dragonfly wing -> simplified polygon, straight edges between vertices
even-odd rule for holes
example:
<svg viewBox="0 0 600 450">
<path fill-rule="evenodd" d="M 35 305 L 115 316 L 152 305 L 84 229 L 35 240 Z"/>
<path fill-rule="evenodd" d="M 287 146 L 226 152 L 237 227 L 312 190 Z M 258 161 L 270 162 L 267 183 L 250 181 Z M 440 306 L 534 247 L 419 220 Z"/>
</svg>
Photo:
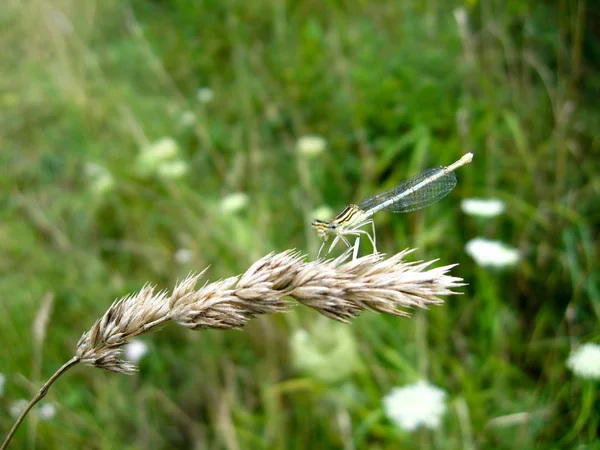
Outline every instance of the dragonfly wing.
<svg viewBox="0 0 600 450">
<path fill-rule="evenodd" d="M 413 211 L 421 209 L 433 204 L 439 201 L 451 192 L 457 184 L 457 179 L 454 172 L 449 172 L 434 181 L 419 188 L 409 193 L 397 202 L 394 202 L 383 210 L 392 212 L 401 213 Z M 424 181 L 428 177 L 424 177 L 419 182 Z M 416 183 L 412 186 L 415 186 L 419 183 Z"/>
<path fill-rule="evenodd" d="M 439 201 L 455 188 L 457 182 L 456 175 L 452 172 L 446 173 L 432 182 L 422 185 L 423 182 L 444 170 L 442 166 L 431 168 L 387 191 L 368 198 L 361 203 L 358 207 L 364 211 L 368 211 L 373 208 L 382 203 L 398 197 L 398 199 L 382 209 L 387 211 L 399 213 L 414 211 L 426 207 Z"/>
</svg>

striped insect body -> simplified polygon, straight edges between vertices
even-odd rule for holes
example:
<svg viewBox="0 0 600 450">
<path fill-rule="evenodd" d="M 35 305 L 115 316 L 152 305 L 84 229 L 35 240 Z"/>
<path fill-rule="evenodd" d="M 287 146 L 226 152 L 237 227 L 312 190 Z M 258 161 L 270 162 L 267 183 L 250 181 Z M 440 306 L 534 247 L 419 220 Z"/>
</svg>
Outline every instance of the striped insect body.
<svg viewBox="0 0 600 450">
<path fill-rule="evenodd" d="M 334 235 L 334 239 L 327 253 L 328 255 L 340 240 L 353 249 L 353 257 L 357 258 L 361 235 L 366 235 L 369 239 L 373 246 L 373 251 L 377 253 L 374 222 L 372 218 L 374 214 L 382 210 L 399 213 L 414 211 L 424 208 L 437 202 L 453 190 L 457 183 L 457 179 L 454 170 L 472 161 L 473 153 L 467 153 L 459 160 L 447 167 L 440 166 L 431 168 L 387 191 L 372 196 L 357 205 L 350 204 L 335 217 L 328 221 L 316 219 L 312 220 L 312 226 L 323 241 L 318 253 L 319 257 L 329 237 Z M 372 235 L 362 228 L 369 225 L 372 227 Z M 348 237 L 357 237 L 353 246 L 349 242 Z"/>
</svg>

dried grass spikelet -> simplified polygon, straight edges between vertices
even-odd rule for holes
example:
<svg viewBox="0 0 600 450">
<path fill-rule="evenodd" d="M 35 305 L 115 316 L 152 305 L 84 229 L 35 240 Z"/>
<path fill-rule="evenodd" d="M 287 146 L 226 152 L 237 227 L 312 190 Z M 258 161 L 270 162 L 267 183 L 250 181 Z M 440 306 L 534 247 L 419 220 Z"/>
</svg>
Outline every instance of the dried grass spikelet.
<svg viewBox="0 0 600 450">
<path fill-rule="evenodd" d="M 169 311 L 166 291 L 155 292 L 155 287 L 146 284 L 138 293 L 126 296 L 114 302 L 105 313 L 92 327 L 89 331 L 83 334 L 77 345 L 76 355 L 82 364 L 97 367 L 116 372 L 131 374 L 137 370 L 135 365 L 120 358 L 124 346 L 128 340 L 147 331 L 154 326 L 165 321 Z"/>
<path fill-rule="evenodd" d="M 415 307 L 425 308 L 429 305 L 440 304 L 444 302 L 437 296 L 455 294 L 451 289 L 462 285 L 462 279 L 445 275 L 454 265 L 424 271 L 433 261 L 423 263 L 405 262 L 401 260 L 413 250 L 406 250 L 384 260 L 381 255 L 373 254 L 342 264 L 337 260 L 324 264 L 323 262 L 305 263 L 305 267 L 294 281 L 294 288 L 289 294 L 302 304 L 315 308 L 322 314 L 333 319 L 345 322 L 366 309 L 387 314 L 410 316 L 406 310 Z"/>
<path fill-rule="evenodd" d="M 424 263 L 409 263 L 403 261 L 404 256 L 411 251 L 407 250 L 387 259 L 380 255 L 371 255 L 348 261 L 350 251 L 336 259 L 305 262 L 298 252 L 290 251 L 267 255 L 255 263 L 240 277 L 234 277 L 208 284 L 196 290 L 196 286 L 203 273 L 192 274 L 176 285 L 171 295 L 147 285 L 138 292 L 115 301 L 104 315 L 79 340 L 75 355 L 53 374 L 21 413 L 0 447 L 5 450 L 28 413 L 46 394 L 55 381 L 78 363 L 126 374 L 135 373 L 136 365 L 120 358 L 124 346 L 131 338 L 155 329 L 170 320 L 192 329 L 207 328 L 229 329 L 242 327 L 252 318 L 258 315 L 285 311 L 290 304 L 283 299 L 288 296 L 330 318 L 344 322 L 368 309 L 388 314 L 407 315 L 406 309 L 443 303 L 439 296 L 455 294 L 451 288 L 462 286 L 461 279 L 446 274 L 453 265 L 426 270 L 433 261 Z"/>
<path fill-rule="evenodd" d="M 349 252 L 334 260 L 322 260 L 307 262 L 297 251 L 287 251 L 277 254 L 269 254 L 253 264 L 243 275 L 205 284 L 197 290 L 196 285 L 204 273 L 192 274 L 176 285 L 171 295 L 147 285 L 139 292 L 115 301 L 108 310 L 79 341 L 76 354 L 82 364 L 127 374 L 135 372 L 135 365 L 120 358 L 123 347 L 130 338 L 149 331 L 170 320 L 192 329 L 212 328 L 223 329 L 241 328 L 252 318 L 262 314 L 283 312 L 290 306 L 284 297 L 290 297 L 332 319 L 345 322 L 367 309 L 383 313 L 407 316 L 407 309 L 444 303 L 438 296 L 456 294 L 451 288 L 462 286 L 462 279 L 446 275 L 453 265 L 426 270 L 434 261 L 422 263 L 406 262 L 402 260 L 411 250 L 407 250 L 387 259 L 380 255 L 368 255 L 349 262 Z"/>
</svg>

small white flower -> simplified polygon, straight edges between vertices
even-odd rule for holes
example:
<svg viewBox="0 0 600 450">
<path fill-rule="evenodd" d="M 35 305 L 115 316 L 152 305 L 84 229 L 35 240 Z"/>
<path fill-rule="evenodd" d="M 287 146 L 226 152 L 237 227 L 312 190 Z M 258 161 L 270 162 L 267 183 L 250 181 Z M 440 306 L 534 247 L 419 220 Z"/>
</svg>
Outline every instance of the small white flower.
<svg viewBox="0 0 600 450">
<path fill-rule="evenodd" d="M 228 213 L 233 213 L 242 210 L 247 206 L 249 202 L 249 198 L 246 194 L 241 192 L 237 192 L 229 195 L 225 197 L 221 200 L 221 210 Z"/>
<path fill-rule="evenodd" d="M 51 403 L 45 403 L 39 408 L 38 413 L 40 419 L 44 420 L 48 420 L 54 417 L 56 413 L 56 409 L 54 405 Z"/>
<path fill-rule="evenodd" d="M 350 328 L 338 323 L 322 320 L 318 320 L 312 324 L 310 331 L 300 329 L 293 334 L 291 340 L 291 347 L 295 368 L 317 379 L 327 382 L 336 382 L 347 378 L 357 367 L 359 358 L 356 341 Z"/>
<path fill-rule="evenodd" d="M 493 198 L 488 199 L 473 198 L 461 200 L 461 208 L 464 213 L 468 215 L 484 217 L 488 218 L 497 216 L 504 212 L 505 208 L 505 204 L 502 200 Z"/>
<path fill-rule="evenodd" d="M 498 241 L 494 241 L 483 238 L 474 238 L 466 244 L 466 251 L 475 261 L 479 265 L 483 267 L 503 267 L 515 265 L 520 260 L 520 252 L 516 249 L 509 247 Z"/>
<path fill-rule="evenodd" d="M 125 359 L 137 364 L 146 354 L 149 350 L 147 344 L 141 340 L 137 339 L 133 339 L 126 346 L 124 352 Z"/>
<path fill-rule="evenodd" d="M 311 212 L 311 217 L 314 218 L 322 220 L 328 220 L 332 218 L 334 213 L 333 212 L 333 211 L 330 207 L 326 205 L 322 205 L 315 209 Z"/>
<path fill-rule="evenodd" d="M 157 173 L 160 167 L 167 163 L 175 161 L 179 161 L 179 147 L 176 141 L 170 137 L 163 137 L 142 150 L 138 156 L 137 166 L 140 174 L 146 176 Z"/>
<path fill-rule="evenodd" d="M 167 179 L 177 179 L 182 177 L 187 174 L 189 168 L 187 163 L 182 160 L 179 159 L 171 161 L 165 162 L 157 167 L 157 174 L 161 177 Z"/>
<path fill-rule="evenodd" d="M 115 185 L 115 181 L 109 170 L 102 166 L 94 163 L 87 163 L 85 166 L 85 171 L 90 183 L 90 188 L 95 194 L 102 195 L 113 189 Z"/>
<path fill-rule="evenodd" d="M 326 149 L 327 143 L 325 139 L 319 136 L 313 135 L 307 135 L 299 138 L 297 144 L 297 149 L 299 153 L 307 157 L 313 157 L 321 153 Z"/>
<path fill-rule="evenodd" d="M 169 137 L 163 137 L 145 149 L 144 151 L 150 154 L 154 157 L 160 161 L 166 161 L 174 158 L 178 156 L 179 151 L 179 147 L 177 143 L 173 138 Z"/>
<path fill-rule="evenodd" d="M 196 118 L 195 114 L 191 111 L 187 110 L 189 111 L 185 111 L 181 114 L 180 121 L 181 125 L 184 127 L 188 127 L 192 126 L 196 122 Z"/>
<path fill-rule="evenodd" d="M 307 342 L 308 342 L 309 336 L 308 332 L 306 330 L 302 329 L 298 329 L 293 335 L 292 339 L 298 344 L 302 345 Z"/>
<path fill-rule="evenodd" d="M 194 256 L 194 252 L 193 251 L 189 249 L 182 248 L 177 250 L 174 254 L 174 258 L 175 262 L 181 265 L 187 264 L 188 263 L 192 260 Z"/>
<path fill-rule="evenodd" d="M 214 94 L 212 89 L 207 87 L 203 87 L 199 89 L 198 90 L 196 96 L 197 100 L 201 103 L 207 104 L 208 103 L 212 101 L 214 97 Z"/>
<path fill-rule="evenodd" d="M 456 21 L 460 28 L 466 26 L 468 16 L 467 13 L 466 9 L 463 7 L 459 7 L 454 9 L 453 13 Z"/>
<path fill-rule="evenodd" d="M 27 400 L 23 399 L 18 399 L 11 404 L 9 408 L 9 413 L 11 417 L 16 418 L 20 416 L 20 415 L 25 409 L 29 403 Z"/>
<path fill-rule="evenodd" d="M 1 398 L 4 392 L 4 390 L 6 379 L 6 378 L 1 372 L 0 375 L 0 396 Z"/>
<path fill-rule="evenodd" d="M 404 430 L 409 432 L 413 431 L 422 425 L 427 428 L 434 429 L 440 428 L 441 420 L 446 410 L 446 393 L 441 389 L 424 381 L 420 381 L 414 384 L 395 388 L 387 395 L 383 399 L 383 406 L 387 417 L 395 424 Z"/>
<path fill-rule="evenodd" d="M 577 348 L 569 357 L 567 361 L 567 367 L 571 370 L 578 376 L 582 378 L 595 379 L 600 379 L 600 345 L 593 343 L 586 343 Z"/>
</svg>

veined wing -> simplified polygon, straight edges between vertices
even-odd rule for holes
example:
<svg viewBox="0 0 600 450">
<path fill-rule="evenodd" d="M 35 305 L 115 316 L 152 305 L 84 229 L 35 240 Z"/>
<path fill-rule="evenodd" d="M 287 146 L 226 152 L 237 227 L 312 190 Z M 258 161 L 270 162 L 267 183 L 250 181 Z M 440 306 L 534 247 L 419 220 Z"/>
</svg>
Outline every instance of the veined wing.
<svg viewBox="0 0 600 450">
<path fill-rule="evenodd" d="M 414 177 L 385 192 L 371 196 L 358 205 L 360 209 L 366 212 L 386 202 L 391 202 L 386 206 L 376 210 L 384 210 L 399 213 L 414 211 L 432 205 L 440 200 L 453 190 L 457 183 L 457 179 L 454 172 L 449 172 L 439 175 L 445 168 L 440 166 L 429 169 Z M 428 183 L 425 181 L 437 175 L 439 177 Z"/>
</svg>

